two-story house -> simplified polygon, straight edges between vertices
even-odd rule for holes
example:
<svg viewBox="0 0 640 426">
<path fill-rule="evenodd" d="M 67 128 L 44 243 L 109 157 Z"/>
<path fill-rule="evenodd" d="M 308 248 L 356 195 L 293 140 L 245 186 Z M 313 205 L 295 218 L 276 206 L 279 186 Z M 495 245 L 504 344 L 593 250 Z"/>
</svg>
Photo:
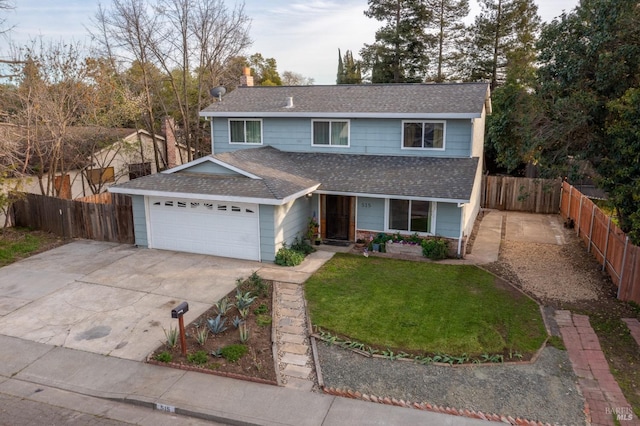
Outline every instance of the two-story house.
<svg viewBox="0 0 640 426">
<path fill-rule="evenodd" d="M 489 87 L 482 83 L 463 84 L 411 84 L 268 87 L 240 87 L 203 110 L 200 115 L 210 120 L 213 154 L 163 172 L 111 187 L 110 191 L 132 195 L 136 242 L 140 246 L 272 262 L 279 248 L 306 233 L 310 218 L 316 218 L 323 239 L 352 241 L 382 232 L 446 237 L 456 254 L 461 255 L 480 207 L 480 198 L 485 117 L 491 110 Z"/>
</svg>

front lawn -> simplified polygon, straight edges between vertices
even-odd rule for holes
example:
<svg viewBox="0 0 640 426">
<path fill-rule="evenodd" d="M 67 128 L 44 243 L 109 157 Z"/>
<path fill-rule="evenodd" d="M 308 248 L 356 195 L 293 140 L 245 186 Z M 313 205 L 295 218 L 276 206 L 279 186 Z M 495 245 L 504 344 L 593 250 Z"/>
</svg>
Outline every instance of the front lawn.
<svg viewBox="0 0 640 426">
<path fill-rule="evenodd" d="M 360 256 L 338 253 L 305 283 L 305 291 L 313 325 L 343 337 L 381 349 L 387 348 L 419 354 L 423 353 L 477 356 L 493 354 L 521 354 L 527 357 L 540 348 L 546 337 L 545 327 L 537 304 L 501 280 L 478 268 L 466 265 L 449 265 Z"/>
</svg>

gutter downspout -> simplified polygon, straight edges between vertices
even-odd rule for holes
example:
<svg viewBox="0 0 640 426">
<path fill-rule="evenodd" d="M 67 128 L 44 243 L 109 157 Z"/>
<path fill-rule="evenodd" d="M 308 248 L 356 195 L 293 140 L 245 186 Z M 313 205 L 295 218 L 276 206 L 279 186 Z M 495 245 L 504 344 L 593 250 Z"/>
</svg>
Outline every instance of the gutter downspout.
<svg viewBox="0 0 640 426">
<path fill-rule="evenodd" d="M 461 254 L 462 242 L 463 235 L 464 231 L 464 204 L 459 204 L 458 206 L 461 210 L 460 231 L 458 243 L 457 254 L 458 258 L 462 258 Z"/>
</svg>

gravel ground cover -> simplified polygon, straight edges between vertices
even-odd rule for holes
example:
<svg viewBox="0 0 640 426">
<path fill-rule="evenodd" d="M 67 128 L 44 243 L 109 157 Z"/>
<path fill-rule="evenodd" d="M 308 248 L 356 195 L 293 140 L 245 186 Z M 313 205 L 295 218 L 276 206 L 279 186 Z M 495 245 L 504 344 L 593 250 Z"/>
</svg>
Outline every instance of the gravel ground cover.
<svg viewBox="0 0 640 426">
<path fill-rule="evenodd" d="M 490 414 L 501 414 L 554 424 L 576 425 L 585 423 L 584 400 L 576 388 L 576 381 L 566 352 L 550 347 L 544 349 L 536 363 L 520 365 L 485 365 L 453 366 L 421 365 L 407 361 L 394 361 L 378 358 L 367 358 L 353 352 L 319 342 L 317 347 L 325 386 L 344 389 L 356 390 L 362 393 L 382 397 L 386 396 L 413 402 L 426 402 L 431 404 L 478 411 Z"/>
</svg>

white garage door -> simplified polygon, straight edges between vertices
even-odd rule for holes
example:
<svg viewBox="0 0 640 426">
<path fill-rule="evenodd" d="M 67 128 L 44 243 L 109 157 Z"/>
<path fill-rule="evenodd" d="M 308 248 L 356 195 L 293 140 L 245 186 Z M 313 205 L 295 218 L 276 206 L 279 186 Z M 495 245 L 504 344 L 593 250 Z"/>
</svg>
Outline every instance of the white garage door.
<svg viewBox="0 0 640 426">
<path fill-rule="evenodd" d="M 260 260 L 259 247 L 259 228 L 258 205 L 228 202 L 163 198 L 150 198 L 150 230 L 149 247 L 155 248 L 253 260 Z"/>
</svg>

